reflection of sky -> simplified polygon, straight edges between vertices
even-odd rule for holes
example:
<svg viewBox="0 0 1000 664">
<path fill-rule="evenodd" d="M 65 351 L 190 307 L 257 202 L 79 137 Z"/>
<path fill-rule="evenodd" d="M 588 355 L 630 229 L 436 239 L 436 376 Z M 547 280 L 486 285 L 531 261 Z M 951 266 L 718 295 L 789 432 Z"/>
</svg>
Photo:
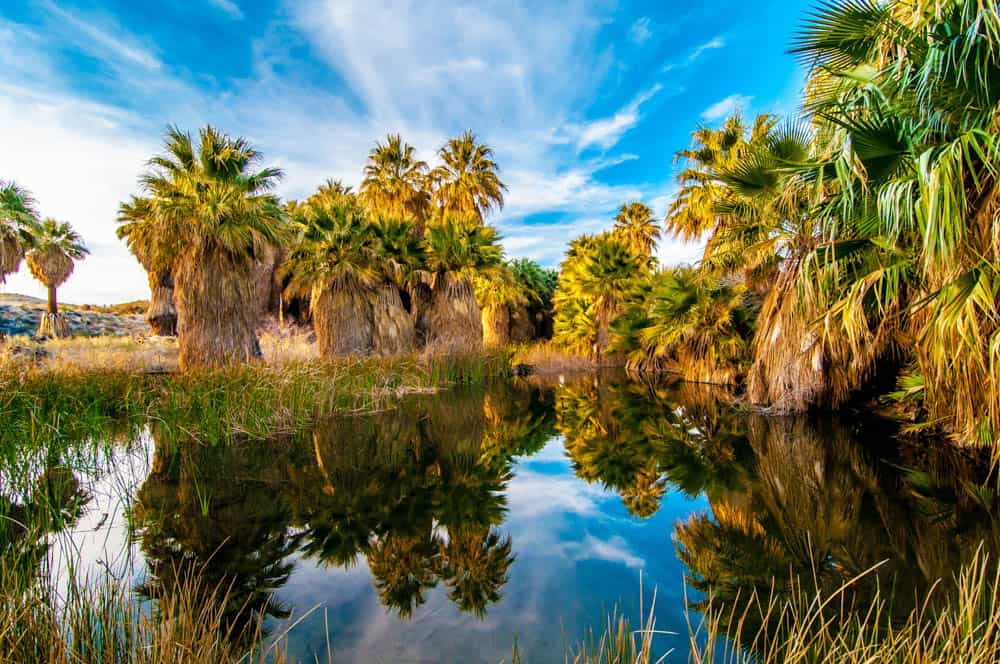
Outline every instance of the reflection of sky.
<svg viewBox="0 0 1000 664">
<path fill-rule="evenodd" d="M 311 662 L 316 655 L 325 660 L 328 646 L 337 662 L 494 662 L 509 661 L 515 639 L 527 662 L 564 662 L 567 647 L 573 646 L 617 604 L 637 614 L 641 576 L 647 608 L 656 587 L 656 628 L 678 632 L 677 636 L 660 636 L 659 648 L 685 650 L 686 630 L 683 615 L 683 566 L 677 558 L 671 538 L 674 523 L 708 507 L 704 498 L 691 499 L 679 493 L 667 493 L 658 513 L 646 521 L 629 516 L 618 495 L 597 484 L 587 484 L 574 475 L 560 436 L 530 457 L 519 459 L 507 490 L 508 517 L 500 530 L 511 537 L 516 558 L 500 602 L 489 607 L 485 619 L 461 613 L 449 599 L 443 585 L 431 590 L 408 621 L 381 607 L 363 556 L 352 569 L 326 567 L 296 556 L 294 573 L 278 594 L 279 602 L 294 610 L 293 621 L 312 610 L 291 632 L 290 653 L 294 659 Z M 118 470 L 91 483 L 93 499 L 66 544 L 78 550 L 83 560 L 80 571 L 94 579 L 108 564 L 118 575 L 136 579 L 143 573 L 140 554 L 130 541 L 123 495 L 132 496 L 149 471 L 149 448 L 140 446 L 140 454 L 116 454 L 108 465 Z M 272 634 L 285 631 L 282 625 L 272 625 Z M 54 559 L 63 556 L 55 547 Z"/>
</svg>

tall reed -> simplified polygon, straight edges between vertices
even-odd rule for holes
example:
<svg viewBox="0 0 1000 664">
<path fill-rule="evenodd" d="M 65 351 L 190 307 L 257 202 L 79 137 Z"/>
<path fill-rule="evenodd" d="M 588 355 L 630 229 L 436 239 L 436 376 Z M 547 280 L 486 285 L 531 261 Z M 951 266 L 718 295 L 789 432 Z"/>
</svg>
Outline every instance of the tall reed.
<svg viewBox="0 0 1000 664">
<path fill-rule="evenodd" d="M 844 664 L 865 664 L 887 662 L 923 664 L 991 664 L 1000 661 L 1000 566 L 982 551 L 952 579 L 938 584 L 919 607 L 899 621 L 890 616 L 891 596 L 877 592 L 870 603 L 860 606 L 851 601 L 851 589 L 874 574 L 875 568 L 847 581 L 827 595 L 814 584 L 794 579 L 788 591 L 779 591 L 776 584 L 768 592 L 756 592 L 726 604 L 709 598 L 701 616 L 688 609 L 689 662 L 693 664 L 812 664 L 818 662 Z M 655 648 L 657 635 L 650 616 L 635 630 L 627 619 L 615 613 L 598 636 L 589 635 L 577 649 L 573 664 L 648 664 L 661 661 L 665 656 Z"/>
</svg>

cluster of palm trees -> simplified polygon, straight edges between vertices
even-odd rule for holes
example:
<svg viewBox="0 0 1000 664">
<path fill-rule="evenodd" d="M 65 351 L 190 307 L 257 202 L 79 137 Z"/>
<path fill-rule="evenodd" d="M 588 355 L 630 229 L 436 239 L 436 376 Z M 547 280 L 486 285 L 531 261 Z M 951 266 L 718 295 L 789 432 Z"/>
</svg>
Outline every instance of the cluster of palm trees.
<svg viewBox="0 0 1000 664">
<path fill-rule="evenodd" d="M 76 262 L 84 258 L 89 252 L 80 237 L 67 222 L 61 222 L 51 218 L 39 219 L 34 198 L 29 192 L 15 183 L 0 180 L 0 284 L 5 283 L 7 276 L 18 271 L 22 262 L 26 260 L 31 274 L 48 289 L 48 307 L 41 319 L 37 335 L 41 337 L 64 337 L 70 334 L 68 324 L 58 311 L 57 289 L 71 276 Z"/>
<path fill-rule="evenodd" d="M 554 341 L 572 351 L 600 359 L 610 347 L 612 325 L 632 299 L 637 286 L 655 273 L 656 260 L 652 253 L 661 234 L 650 207 L 640 202 L 631 202 L 623 205 L 616 216 L 613 229 L 597 235 L 584 235 L 572 241 L 560 269 L 557 288 L 553 296 L 554 314 Z"/>
<path fill-rule="evenodd" d="M 680 177 L 681 189 L 665 221 L 669 234 L 706 240 L 705 255 L 696 270 L 651 271 L 615 237 L 580 238 L 569 251 L 556 297 L 557 336 L 573 347 L 597 354 L 609 348 L 621 352 L 634 368 L 672 369 L 697 380 L 744 383 L 750 402 L 782 413 L 834 406 L 887 377 L 904 376 L 910 397 L 919 399 L 926 418 L 968 443 L 993 443 L 1000 430 L 1000 193 L 1000 17 L 995 6 L 975 0 L 919 1 L 834 0 L 821 6 L 803 26 L 792 48 L 812 70 L 804 101 L 808 120 L 793 121 L 762 114 L 749 126 L 737 115 L 718 128 L 698 129 L 691 148 L 677 155 L 687 164 Z"/>
<path fill-rule="evenodd" d="M 283 175 L 278 168 L 259 168 L 260 155 L 249 143 L 206 126 L 196 137 L 172 127 L 167 134 L 164 153 L 153 158 L 140 182 L 144 192 L 121 205 L 118 232 L 147 271 L 153 296 L 148 318 L 157 332 L 178 334 L 182 369 L 244 361 L 260 354 L 255 331 L 268 302 L 288 295 L 308 300 L 321 356 L 393 355 L 421 348 L 447 352 L 475 350 L 483 345 L 483 313 L 473 285 L 482 280 L 515 282 L 519 294 L 504 306 L 528 308 L 529 302 L 543 302 L 551 293 L 533 293 L 534 282 L 518 278 L 514 267 L 505 264 L 496 229 L 484 223 L 488 213 L 503 206 L 505 190 L 490 148 L 469 131 L 448 141 L 439 151 L 440 165 L 431 169 L 399 135 L 391 135 L 371 149 L 358 192 L 338 181 L 328 181 L 306 200 L 281 202 L 272 190 Z"/>
</svg>

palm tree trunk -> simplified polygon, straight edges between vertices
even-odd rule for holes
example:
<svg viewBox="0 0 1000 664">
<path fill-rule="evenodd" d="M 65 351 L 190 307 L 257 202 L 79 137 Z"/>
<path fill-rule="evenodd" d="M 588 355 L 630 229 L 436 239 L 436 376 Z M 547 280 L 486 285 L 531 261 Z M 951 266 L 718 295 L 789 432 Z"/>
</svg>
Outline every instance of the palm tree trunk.
<svg viewBox="0 0 1000 664">
<path fill-rule="evenodd" d="M 155 336 L 177 336 L 177 313 L 174 301 L 174 284 L 172 271 L 168 269 L 158 272 L 149 274 L 151 290 L 151 299 L 146 315 L 146 320 Z"/>
<path fill-rule="evenodd" d="M 256 334 L 260 311 L 260 294 L 254 279 L 254 259 L 227 256 L 222 250 L 212 246 L 191 246 L 177 260 L 174 276 L 178 327 L 179 362 L 182 371 L 194 368 L 220 366 L 249 361 L 259 357 L 259 345 Z"/>
<path fill-rule="evenodd" d="M 483 347 L 483 329 L 481 312 L 471 284 L 467 279 L 459 279 L 450 274 L 444 274 L 438 281 L 433 290 L 432 301 L 426 316 L 427 326 L 427 348 L 435 352 L 452 353 L 466 353 L 478 351 Z"/>
<path fill-rule="evenodd" d="M 54 285 L 48 285 L 48 314 L 58 314 L 58 309 L 57 290 Z"/>
<path fill-rule="evenodd" d="M 379 287 L 373 301 L 374 352 L 381 356 L 393 356 L 414 351 L 416 344 L 416 336 L 414 320 L 404 306 L 397 286 L 393 283 L 385 283 Z"/>
<path fill-rule="evenodd" d="M 374 344 L 374 327 L 373 308 L 370 300 L 370 296 L 360 284 L 352 282 L 318 287 L 313 292 L 311 305 L 318 348 L 321 357 L 325 359 L 348 356 L 367 356 L 371 354 Z"/>
</svg>

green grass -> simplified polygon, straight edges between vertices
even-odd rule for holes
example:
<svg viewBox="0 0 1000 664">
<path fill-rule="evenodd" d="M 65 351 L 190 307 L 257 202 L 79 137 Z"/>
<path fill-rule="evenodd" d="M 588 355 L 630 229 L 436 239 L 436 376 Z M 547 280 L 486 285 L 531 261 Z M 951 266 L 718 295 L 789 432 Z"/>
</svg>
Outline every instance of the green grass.
<svg viewBox="0 0 1000 664">
<path fill-rule="evenodd" d="M 156 426 L 163 435 L 173 439 L 191 439 L 213 444 L 237 438 L 260 440 L 304 430 L 319 418 L 340 414 L 375 410 L 390 407 L 406 394 L 437 389 L 459 384 L 473 384 L 510 374 L 509 358 L 504 352 L 463 357 L 430 357 L 291 364 L 279 368 L 256 364 L 185 374 L 149 375 L 116 369 L 96 371 L 8 370 L 0 373 L 0 454 L 16 455 L 54 443 L 109 439 L 131 440 L 145 426 Z"/>
</svg>

